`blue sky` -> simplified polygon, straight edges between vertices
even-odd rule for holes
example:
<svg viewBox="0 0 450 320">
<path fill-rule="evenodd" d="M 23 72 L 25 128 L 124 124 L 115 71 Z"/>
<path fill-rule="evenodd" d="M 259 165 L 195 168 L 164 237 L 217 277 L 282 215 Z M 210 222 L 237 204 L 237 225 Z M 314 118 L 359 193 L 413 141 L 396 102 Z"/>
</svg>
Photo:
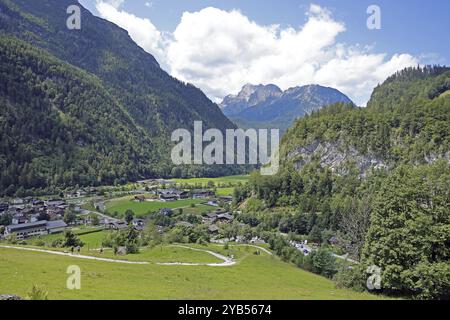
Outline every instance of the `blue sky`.
<svg viewBox="0 0 450 320">
<path fill-rule="evenodd" d="M 182 80 L 191 82 L 203 89 L 212 99 L 219 101 L 226 93 L 236 93 L 246 82 L 275 83 L 283 89 L 293 86 L 314 83 L 337 87 L 361 105 L 365 104 L 373 87 L 398 68 L 418 63 L 425 64 L 430 63 L 449 64 L 450 54 L 449 32 L 450 28 L 450 0 L 425 1 L 421 0 L 319 0 L 311 1 L 289 0 L 130 0 L 79 0 L 90 11 L 127 29 L 134 40 L 147 51 L 153 54 L 167 71 Z M 369 30 L 366 25 L 368 6 L 374 4 L 381 8 L 381 30 Z M 342 79 L 336 77 L 336 73 L 341 73 Z M 292 55 L 294 49 L 299 55 Z"/>
</svg>

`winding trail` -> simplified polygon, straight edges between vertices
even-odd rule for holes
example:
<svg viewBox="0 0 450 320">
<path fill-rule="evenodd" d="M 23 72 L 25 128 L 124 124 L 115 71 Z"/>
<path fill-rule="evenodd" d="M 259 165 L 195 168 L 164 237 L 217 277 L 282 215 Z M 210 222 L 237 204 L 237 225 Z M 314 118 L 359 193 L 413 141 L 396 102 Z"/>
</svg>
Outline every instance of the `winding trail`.
<svg viewBox="0 0 450 320">
<path fill-rule="evenodd" d="M 236 261 L 232 259 L 212 251 L 208 250 L 198 249 L 186 246 L 178 245 L 170 245 L 173 247 L 177 247 L 191 250 L 201 252 L 205 252 L 218 258 L 224 261 L 220 263 L 157 263 L 158 265 L 173 266 L 204 266 L 221 267 L 225 267 L 232 266 L 236 264 Z"/>
<path fill-rule="evenodd" d="M 127 264 L 142 265 L 147 265 L 151 263 L 147 262 L 140 262 L 121 260 L 97 257 L 82 255 L 73 254 L 64 252 L 49 250 L 30 248 L 11 246 L 0 245 L 0 248 L 13 249 L 26 251 L 30 251 L 44 253 L 52 254 L 56 255 L 72 257 L 82 259 L 101 261 L 106 262 L 110 262 Z"/>
<path fill-rule="evenodd" d="M 8 249 L 12 249 L 44 253 L 83 259 L 100 261 L 135 265 L 149 265 L 149 262 L 130 261 L 106 258 L 95 257 L 91 256 L 74 254 L 70 253 L 57 251 L 40 249 L 12 246 L 0 245 L 0 248 Z M 200 266 L 223 267 L 227 267 L 235 265 L 236 261 L 232 259 L 212 251 L 193 248 L 187 246 L 175 245 L 171 245 L 174 247 L 178 247 L 201 252 L 205 252 L 224 261 L 220 263 L 156 263 L 157 265 L 166 266 Z"/>
</svg>

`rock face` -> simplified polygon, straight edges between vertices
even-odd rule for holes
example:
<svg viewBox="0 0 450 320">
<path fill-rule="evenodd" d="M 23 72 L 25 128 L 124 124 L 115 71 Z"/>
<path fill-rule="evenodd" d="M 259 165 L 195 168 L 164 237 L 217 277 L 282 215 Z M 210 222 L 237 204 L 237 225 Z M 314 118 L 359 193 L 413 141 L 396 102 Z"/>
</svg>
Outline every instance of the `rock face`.
<svg viewBox="0 0 450 320">
<path fill-rule="evenodd" d="M 299 170 L 306 164 L 310 163 L 314 157 L 318 157 L 319 160 L 322 166 L 328 166 L 334 172 L 338 174 L 343 174 L 347 173 L 347 165 L 354 164 L 359 171 L 361 176 L 364 177 L 371 169 L 389 169 L 388 164 L 382 159 L 370 154 L 364 155 L 359 152 L 352 146 L 347 146 L 344 142 L 340 140 L 333 142 L 322 142 L 317 140 L 308 145 L 300 147 L 287 155 L 287 159 L 293 159 L 296 169 Z"/>
<path fill-rule="evenodd" d="M 220 105 L 224 114 L 240 126 L 248 128 L 277 128 L 284 132 L 295 120 L 323 107 L 332 104 L 340 102 L 345 103 L 353 103 L 350 99 L 336 89 L 315 85 L 311 85 L 291 88 L 283 92 L 276 85 L 245 85 L 238 95 L 232 95 L 225 97 L 223 101 Z"/>
<path fill-rule="evenodd" d="M 255 106 L 261 103 L 265 102 L 279 98 L 282 94 L 282 90 L 276 86 L 271 84 L 267 85 L 255 85 L 247 84 L 241 90 L 238 95 L 232 95 L 226 96 L 220 106 L 225 115 L 229 116 L 236 115 L 243 111 L 247 109 Z"/>
</svg>

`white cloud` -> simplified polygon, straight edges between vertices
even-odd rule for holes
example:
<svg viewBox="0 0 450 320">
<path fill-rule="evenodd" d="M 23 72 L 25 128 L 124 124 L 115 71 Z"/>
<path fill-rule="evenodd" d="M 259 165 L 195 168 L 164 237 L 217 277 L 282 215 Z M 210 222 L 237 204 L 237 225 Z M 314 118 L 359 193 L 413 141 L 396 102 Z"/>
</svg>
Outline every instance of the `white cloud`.
<svg viewBox="0 0 450 320">
<path fill-rule="evenodd" d="M 111 5 L 112 6 L 117 9 L 124 3 L 124 0 L 105 0 L 102 2 L 104 2 Z"/>
<path fill-rule="evenodd" d="M 143 48 L 154 55 L 162 65 L 166 66 L 173 76 L 198 86 L 211 98 L 218 101 L 229 93 L 237 93 L 244 84 L 274 83 L 284 89 L 295 86 L 310 84 L 318 84 L 335 87 L 350 96 L 357 104 L 365 105 L 374 87 L 396 71 L 405 67 L 418 64 L 418 60 L 409 54 L 399 54 L 389 57 L 385 54 L 373 53 L 374 48 L 346 45 L 337 42 L 338 35 L 346 31 L 344 23 L 335 20 L 330 11 L 317 5 L 310 5 L 305 24 L 297 29 L 290 27 L 282 28 L 277 25 L 261 26 L 236 10 L 226 11 L 210 7 L 193 13 L 185 12 L 175 31 L 170 35 L 160 33 L 148 19 L 142 19 L 118 9 L 104 2 L 99 2 L 96 7 L 101 16 L 128 30 L 132 38 Z"/>
<path fill-rule="evenodd" d="M 165 58 L 165 43 L 163 34 L 157 29 L 149 19 L 136 17 L 136 16 L 119 9 L 120 6 L 125 0 L 109 0 L 108 2 L 102 1 L 97 1 L 96 8 L 101 17 L 116 24 L 126 30 L 127 30 L 131 38 L 141 47 L 148 52 L 154 55 L 158 61 L 164 66 Z"/>
</svg>

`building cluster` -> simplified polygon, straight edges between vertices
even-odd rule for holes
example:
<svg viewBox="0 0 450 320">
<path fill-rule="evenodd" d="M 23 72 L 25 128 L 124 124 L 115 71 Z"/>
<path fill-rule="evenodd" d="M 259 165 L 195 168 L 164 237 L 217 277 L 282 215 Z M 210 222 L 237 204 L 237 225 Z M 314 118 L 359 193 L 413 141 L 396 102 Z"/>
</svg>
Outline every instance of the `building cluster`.
<svg viewBox="0 0 450 320">
<path fill-rule="evenodd" d="M 5 226 L 3 236 L 14 235 L 19 239 L 24 239 L 33 236 L 55 233 L 63 231 L 68 226 L 62 221 L 66 209 L 69 205 L 63 200 L 58 199 L 44 200 L 39 200 L 28 197 L 28 198 L 13 199 L 8 202 L 0 202 L 0 216 L 1 220 L 11 222 Z"/>
</svg>

